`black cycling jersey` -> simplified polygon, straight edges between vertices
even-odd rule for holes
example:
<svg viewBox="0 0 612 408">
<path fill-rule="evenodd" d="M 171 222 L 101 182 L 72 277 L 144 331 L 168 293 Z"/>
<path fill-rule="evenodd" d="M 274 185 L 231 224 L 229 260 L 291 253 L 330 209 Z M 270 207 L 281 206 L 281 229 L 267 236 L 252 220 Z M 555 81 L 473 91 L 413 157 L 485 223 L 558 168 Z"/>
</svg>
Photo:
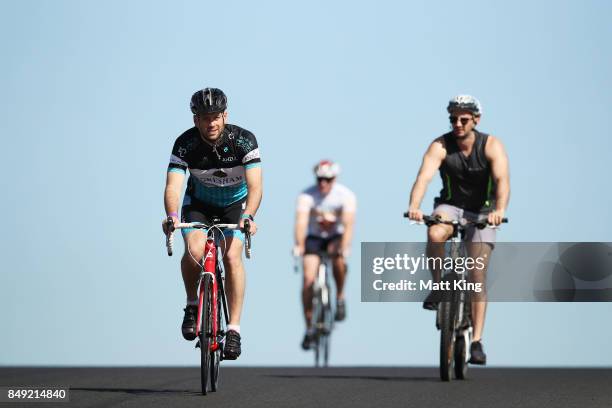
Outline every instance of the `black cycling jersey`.
<svg viewBox="0 0 612 408">
<path fill-rule="evenodd" d="M 194 200 L 219 207 L 225 207 L 244 199 L 247 194 L 247 188 L 245 176 L 245 170 L 249 168 L 259 166 L 261 161 L 257 141 L 252 133 L 236 125 L 226 124 L 221 136 L 215 144 L 205 142 L 196 127 L 191 128 L 178 137 L 173 148 L 168 171 L 185 173 L 188 168 L 190 175 L 183 205 L 189 205 Z"/>
<path fill-rule="evenodd" d="M 468 157 L 462 153 L 452 132 L 443 135 L 444 144 L 446 149 L 446 157 L 440 167 L 440 174 L 442 179 L 443 187 L 435 201 L 436 206 L 443 203 L 453 205 L 474 212 L 488 212 L 494 209 L 495 203 L 496 186 L 492 176 L 490 164 L 485 155 L 485 146 L 489 135 L 474 130 L 476 139 L 472 151 Z"/>
</svg>

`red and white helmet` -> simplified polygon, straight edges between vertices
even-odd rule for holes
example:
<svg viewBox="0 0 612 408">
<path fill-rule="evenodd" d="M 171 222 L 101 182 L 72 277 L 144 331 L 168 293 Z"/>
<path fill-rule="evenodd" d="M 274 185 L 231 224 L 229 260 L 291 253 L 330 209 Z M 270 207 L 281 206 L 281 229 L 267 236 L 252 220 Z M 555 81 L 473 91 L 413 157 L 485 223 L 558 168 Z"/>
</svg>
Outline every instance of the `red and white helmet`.
<svg viewBox="0 0 612 408">
<path fill-rule="evenodd" d="M 314 168 L 314 172 L 317 178 L 333 178 L 337 177 L 340 172 L 340 166 L 336 163 L 329 160 L 321 160 Z"/>
</svg>

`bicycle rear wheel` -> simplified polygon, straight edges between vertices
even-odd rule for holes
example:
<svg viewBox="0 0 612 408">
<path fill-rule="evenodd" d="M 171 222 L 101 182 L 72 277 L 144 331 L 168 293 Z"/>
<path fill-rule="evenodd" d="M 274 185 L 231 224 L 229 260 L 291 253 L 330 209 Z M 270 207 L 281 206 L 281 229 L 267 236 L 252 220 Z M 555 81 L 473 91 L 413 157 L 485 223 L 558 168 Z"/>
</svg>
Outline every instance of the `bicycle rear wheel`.
<svg viewBox="0 0 612 408">
<path fill-rule="evenodd" d="M 212 306 L 211 302 L 212 286 L 212 278 L 209 274 L 205 274 L 202 281 L 203 289 L 201 292 L 202 300 L 202 305 L 201 326 L 199 339 L 201 355 L 201 386 L 202 394 L 206 396 L 208 389 L 209 375 L 211 372 L 211 353 L 210 348 L 212 331 L 211 316 Z"/>
<path fill-rule="evenodd" d="M 455 332 L 454 327 L 454 301 L 442 301 L 439 305 L 440 339 L 440 377 L 442 381 L 450 381 L 452 375 L 454 355 Z"/>
</svg>

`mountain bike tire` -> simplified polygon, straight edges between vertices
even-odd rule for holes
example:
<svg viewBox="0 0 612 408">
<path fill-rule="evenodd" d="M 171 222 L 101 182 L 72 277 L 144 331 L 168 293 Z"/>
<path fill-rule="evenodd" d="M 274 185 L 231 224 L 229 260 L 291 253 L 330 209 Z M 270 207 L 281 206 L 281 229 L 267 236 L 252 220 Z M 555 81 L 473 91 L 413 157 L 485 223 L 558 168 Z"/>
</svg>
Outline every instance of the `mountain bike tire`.
<svg viewBox="0 0 612 408">
<path fill-rule="evenodd" d="M 439 369 L 440 373 L 440 377 L 442 381 L 450 381 L 452 377 L 454 358 L 454 345 L 455 341 L 454 318 L 454 302 L 452 301 L 444 301 L 439 303 L 440 323 L 440 365 Z"/>
<path fill-rule="evenodd" d="M 201 359 L 201 385 L 202 395 L 207 395 L 209 379 L 211 371 L 211 354 L 210 350 L 212 326 L 211 325 L 211 316 L 212 306 L 211 302 L 212 286 L 212 278 L 210 274 L 205 274 L 202 282 L 203 288 L 201 292 L 202 298 L 201 330 L 199 339 L 200 343 Z"/>
<path fill-rule="evenodd" d="M 457 336 L 455 343 L 454 356 L 454 366 L 455 378 L 462 380 L 466 378 L 467 374 L 468 364 L 466 359 L 467 347 L 465 335 Z"/>
</svg>

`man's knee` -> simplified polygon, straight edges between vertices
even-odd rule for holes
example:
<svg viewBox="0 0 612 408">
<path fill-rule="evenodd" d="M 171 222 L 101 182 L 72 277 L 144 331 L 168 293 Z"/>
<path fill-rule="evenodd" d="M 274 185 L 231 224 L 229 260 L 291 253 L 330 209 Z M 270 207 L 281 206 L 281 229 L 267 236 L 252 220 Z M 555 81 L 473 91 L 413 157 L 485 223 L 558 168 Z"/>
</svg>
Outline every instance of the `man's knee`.
<svg viewBox="0 0 612 408">
<path fill-rule="evenodd" d="M 204 247 L 206 242 L 204 234 L 200 231 L 194 231 L 184 236 L 184 246 L 185 248 L 184 259 L 190 260 L 194 262 L 192 258 L 196 258 L 197 262 L 201 261 L 204 255 Z"/>
<path fill-rule="evenodd" d="M 428 241 L 433 242 L 445 242 L 448 238 L 451 235 L 443 228 L 439 228 L 439 226 L 433 226 L 428 229 Z"/>
<path fill-rule="evenodd" d="M 305 280 L 303 281 L 302 292 L 304 294 L 309 294 L 312 292 L 314 285 L 314 280 Z"/>
<path fill-rule="evenodd" d="M 229 251 L 225 257 L 225 262 L 226 266 L 229 270 L 230 273 L 241 268 L 242 266 L 242 259 L 241 252 L 239 251 Z"/>
<path fill-rule="evenodd" d="M 337 271 L 343 272 L 345 269 L 345 265 L 346 265 L 344 256 L 339 255 L 337 255 L 332 258 L 332 266 L 334 270 L 334 271 L 339 272 Z"/>
<path fill-rule="evenodd" d="M 192 267 L 198 266 L 202 259 L 204 254 L 203 247 L 194 247 L 186 248 L 182 258 L 182 264 Z"/>
</svg>

